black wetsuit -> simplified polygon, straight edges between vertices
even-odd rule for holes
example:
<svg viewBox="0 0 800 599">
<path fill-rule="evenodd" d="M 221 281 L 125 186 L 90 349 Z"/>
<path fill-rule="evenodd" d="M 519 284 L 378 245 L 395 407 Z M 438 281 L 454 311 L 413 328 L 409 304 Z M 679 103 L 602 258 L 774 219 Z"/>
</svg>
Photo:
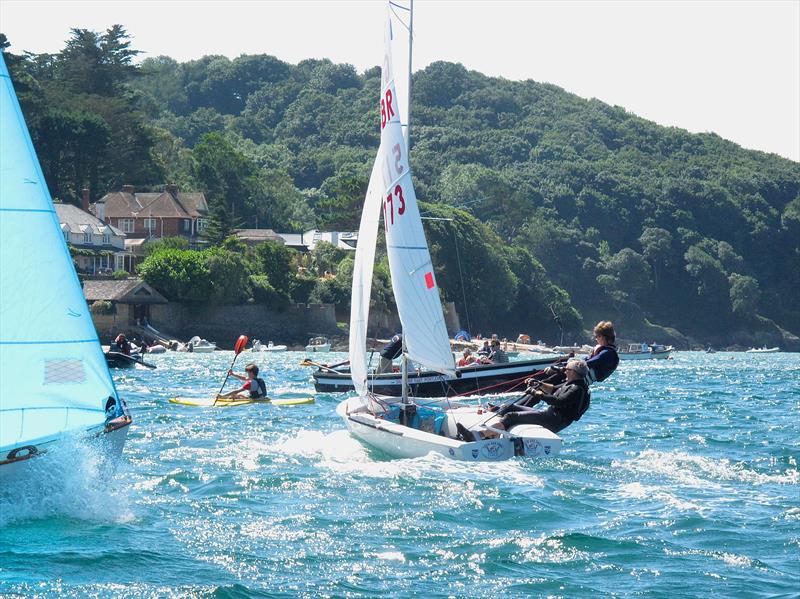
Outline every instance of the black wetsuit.
<svg viewBox="0 0 800 599">
<path fill-rule="evenodd" d="M 580 418 L 590 405 L 590 395 L 586 382 L 582 380 L 574 380 L 560 386 L 552 395 L 546 394 L 535 396 L 549 405 L 545 411 L 509 411 L 502 417 L 501 421 L 507 430 L 518 424 L 533 424 L 540 425 L 554 432 L 558 432 Z M 520 409 L 515 406 L 509 406 L 509 410 Z"/>
<path fill-rule="evenodd" d="M 393 360 L 400 356 L 402 352 L 402 334 L 395 334 L 390 341 L 382 350 L 380 356 L 388 360 Z"/>
</svg>

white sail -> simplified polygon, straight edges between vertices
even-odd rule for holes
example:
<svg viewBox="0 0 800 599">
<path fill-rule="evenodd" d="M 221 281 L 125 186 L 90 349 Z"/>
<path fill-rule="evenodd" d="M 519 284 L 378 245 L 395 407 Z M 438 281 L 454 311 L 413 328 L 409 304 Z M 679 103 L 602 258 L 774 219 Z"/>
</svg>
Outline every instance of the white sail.
<svg viewBox="0 0 800 599">
<path fill-rule="evenodd" d="M 352 285 L 349 342 L 349 354 L 352 380 L 359 397 L 363 397 L 367 390 L 367 372 L 366 341 L 373 270 L 380 214 L 382 205 L 381 194 L 383 188 L 378 159 L 374 163 L 362 212 L 355 257 Z"/>
<path fill-rule="evenodd" d="M 406 141 L 402 131 L 399 106 L 400 102 L 393 78 L 391 36 L 391 13 L 385 41 L 385 54 L 382 72 L 382 91 L 380 99 L 381 117 L 381 143 L 378 156 L 383 182 L 383 214 L 393 291 L 403 329 L 404 340 L 409 358 L 424 367 L 441 372 L 454 373 L 454 361 L 444 320 L 439 293 L 411 178 Z"/>
<path fill-rule="evenodd" d="M 391 58 L 394 83 L 400 100 L 398 108 L 400 121 L 404 137 L 408 146 L 409 132 L 411 81 L 410 55 L 413 44 L 411 29 L 412 19 L 411 0 L 391 0 L 388 5 L 390 13 L 388 25 L 388 43 L 391 49 Z"/>
</svg>

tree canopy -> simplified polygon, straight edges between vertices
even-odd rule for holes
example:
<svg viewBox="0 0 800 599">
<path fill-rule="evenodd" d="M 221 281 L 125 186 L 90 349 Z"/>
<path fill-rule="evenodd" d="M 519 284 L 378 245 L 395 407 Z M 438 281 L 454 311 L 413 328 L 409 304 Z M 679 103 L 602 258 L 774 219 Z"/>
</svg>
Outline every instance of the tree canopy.
<svg viewBox="0 0 800 599">
<path fill-rule="evenodd" d="M 454 220 L 425 222 L 444 296 L 483 328 L 482 317 L 512 329 L 528 327 L 553 328 L 552 306 L 575 330 L 593 318 L 632 314 L 688 332 L 730 329 L 745 318 L 765 317 L 796 333 L 800 331 L 800 163 L 742 148 L 713 134 L 695 134 L 654 124 L 619 107 L 584 99 L 546 83 L 493 78 L 452 63 L 436 62 L 413 74 L 413 132 L 411 162 L 417 194 L 431 212 Z M 313 58 L 293 65 L 268 55 L 210 56 L 182 63 L 167 57 L 148 58 L 138 65 L 126 29 L 116 24 L 104 32 L 74 29 L 63 51 L 55 55 L 6 54 L 51 192 L 66 201 L 77 201 L 81 186 L 89 186 L 95 198 L 127 181 L 143 189 L 171 179 L 206 193 L 212 212 L 210 239 L 220 245 L 235 224 L 296 232 L 310 228 L 355 229 L 379 138 L 377 99 L 381 79 L 378 67 L 359 73 L 351 66 Z M 317 297 L 340 297 L 338 286 L 327 282 Z"/>
</svg>

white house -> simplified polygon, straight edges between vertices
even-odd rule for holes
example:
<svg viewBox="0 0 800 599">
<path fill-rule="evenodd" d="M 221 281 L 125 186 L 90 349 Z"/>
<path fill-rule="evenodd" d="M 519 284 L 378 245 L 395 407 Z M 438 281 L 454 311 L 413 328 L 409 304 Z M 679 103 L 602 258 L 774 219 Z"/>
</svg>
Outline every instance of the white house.
<svg viewBox="0 0 800 599">
<path fill-rule="evenodd" d="M 283 239 L 286 246 L 302 251 L 313 251 L 317 244 L 322 241 L 328 242 L 340 249 L 354 251 L 356 248 L 358 236 L 358 232 L 324 232 L 313 229 L 303 233 L 279 233 L 278 235 Z"/>
<path fill-rule="evenodd" d="M 126 270 L 126 256 L 130 262 L 130 255 L 125 253 L 125 234 L 117 228 L 103 222 L 93 215 L 71 204 L 55 203 L 56 211 L 65 241 L 76 250 L 72 255 L 80 271 L 90 274 L 109 274 L 116 270 Z"/>
</svg>

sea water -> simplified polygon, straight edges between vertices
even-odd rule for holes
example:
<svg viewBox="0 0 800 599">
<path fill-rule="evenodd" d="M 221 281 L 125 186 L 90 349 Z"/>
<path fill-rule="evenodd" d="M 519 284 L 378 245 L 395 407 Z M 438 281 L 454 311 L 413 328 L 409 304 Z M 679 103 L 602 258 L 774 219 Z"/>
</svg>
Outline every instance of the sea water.
<svg viewBox="0 0 800 599">
<path fill-rule="evenodd" d="M 186 407 L 167 403 L 172 396 L 208 396 L 217 391 L 233 353 L 149 355 L 157 370 L 114 371 L 115 382 L 135 417 L 121 462 L 113 473 L 79 440 L 32 483 L 0 491 L 0 595 L 7 597 L 345 597 L 628 596 L 683 597 L 800 595 L 800 354 L 676 353 L 671 360 L 623 362 L 610 380 L 593 387 L 591 408 L 582 420 L 563 432 L 564 450 L 555 458 L 488 463 L 456 463 L 437 456 L 397 461 L 368 449 L 348 434 L 334 409 L 343 396 L 318 394 L 316 404 L 289 408 L 263 405 L 224 409 Z M 298 365 L 305 353 L 240 355 L 237 368 L 252 360 L 258 363 L 274 397 L 301 397 L 312 391 L 311 370 Z M 344 354 L 321 354 L 312 357 L 337 362 Z"/>
</svg>

